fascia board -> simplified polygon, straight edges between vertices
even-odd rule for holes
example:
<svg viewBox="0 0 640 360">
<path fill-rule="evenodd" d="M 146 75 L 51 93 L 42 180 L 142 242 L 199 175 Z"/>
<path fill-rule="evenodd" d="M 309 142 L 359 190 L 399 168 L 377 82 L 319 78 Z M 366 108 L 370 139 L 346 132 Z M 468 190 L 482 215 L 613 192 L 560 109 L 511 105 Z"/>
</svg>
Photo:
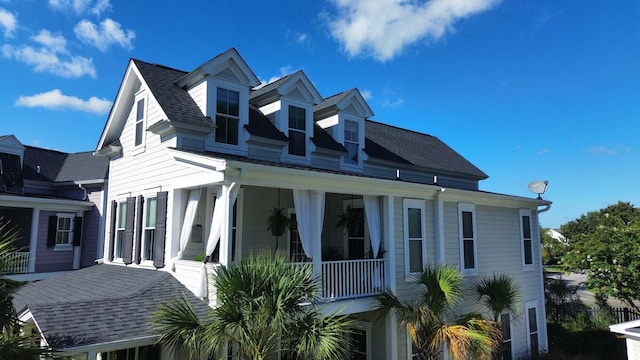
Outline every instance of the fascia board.
<svg viewBox="0 0 640 360">
<path fill-rule="evenodd" d="M 219 172 L 225 170 L 227 161 L 224 159 L 215 158 L 210 156 L 184 152 L 176 149 L 169 149 L 169 154 L 172 155 L 175 161 L 200 168 Z"/>
<path fill-rule="evenodd" d="M 61 355 L 61 356 L 78 354 L 92 351 L 98 353 L 128 348 L 137 347 L 156 344 L 157 339 L 157 335 L 149 335 L 136 338 L 94 344 L 56 349 L 56 355 Z"/>
<path fill-rule="evenodd" d="M 38 208 L 42 210 L 53 210 L 84 211 L 89 210 L 95 205 L 89 201 L 58 199 L 48 199 L 31 197 L 4 195 L 0 195 L 0 203 L 3 206 L 26 208 Z"/>
</svg>

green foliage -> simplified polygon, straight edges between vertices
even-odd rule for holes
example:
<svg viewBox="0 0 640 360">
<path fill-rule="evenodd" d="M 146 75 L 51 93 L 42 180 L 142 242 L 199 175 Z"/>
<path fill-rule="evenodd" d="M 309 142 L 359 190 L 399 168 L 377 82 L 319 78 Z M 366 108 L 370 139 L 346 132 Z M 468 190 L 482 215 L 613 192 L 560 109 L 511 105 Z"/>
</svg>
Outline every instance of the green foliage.
<svg viewBox="0 0 640 360">
<path fill-rule="evenodd" d="M 562 231 L 570 241 L 570 250 L 562 259 L 563 264 L 571 271 L 579 271 L 586 270 L 588 277 L 587 286 L 596 296 L 615 297 L 636 310 L 640 311 L 635 302 L 640 301 L 640 288 L 636 285 L 640 283 L 640 210 L 629 203 L 620 202 L 597 211 L 588 213 L 562 226 Z"/>
<path fill-rule="evenodd" d="M 540 228 L 541 239 L 542 245 L 542 260 L 544 265 L 556 265 L 560 263 L 562 256 L 564 256 L 568 250 L 568 246 L 565 244 L 551 237 L 548 232 L 550 230 L 547 228 Z"/>
<path fill-rule="evenodd" d="M 520 297 L 518 288 L 516 284 L 512 279 L 505 275 L 495 275 L 490 278 L 483 278 L 474 286 L 475 300 L 482 303 L 492 313 L 494 322 L 498 322 L 500 315 L 506 312 L 515 317 L 517 314 L 517 308 Z"/>
<path fill-rule="evenodd" d="M 349 347 L 348 336 L 352 322 L 342 316 L 322 316 L 315 307 L 318 295 L 318 288 L 310 267 L 290 265 L 284 256 L 263 254 L 246 258 L 235 265 L 218 268 L 215 280 L 217 291 L 217 307 L 211 310 L 204 320 L 198 318 L 186 298 L 161 306 L 152 318 L 152 329 L 160 336 L 159 341 L 172 349 L 189 352 L 190 358 L 210 357 L 221 353 L 230 343 L 239 353 L 239 359 L 261 359 L 277 357 L 278 353 L 292 353 L 303 359 L 329 359 L 344 358 Z"/>
<path fill-rule="evenodd" d="M 471 358 L 478 359 L 490 359 L 494 351 L 499 348 L 501 335 L 499 327 L 495 322 L 483 319 L 479 314 L 471 313 L 457 317 L 453 316 L 463 296 L 463 289 L 464 279 L 459 270 L 447 265 L 441 265 L 436 267 L 429 266 L 417 275 L 414 282 L 422 289 L 420 298 L 415 302 L 402 302 L 392 293 L 387 291 L 377 297 L 377 309 L 386 314 L 390 312 L 395 313 L 401 325 L 405 326 L 413 342 L 420 351 L 422 359 L 438 359 L 442 350 L 442 345 L 448 344 L 450 358 L 456 360 Z"/>
</svg>

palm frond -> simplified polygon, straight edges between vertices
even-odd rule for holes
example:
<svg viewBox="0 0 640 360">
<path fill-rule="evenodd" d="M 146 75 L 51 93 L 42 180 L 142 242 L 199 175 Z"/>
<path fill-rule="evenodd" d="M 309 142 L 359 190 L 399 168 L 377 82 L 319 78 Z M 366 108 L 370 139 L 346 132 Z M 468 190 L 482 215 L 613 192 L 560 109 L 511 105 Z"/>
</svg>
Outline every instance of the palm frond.
<svg viewBox="0 0 640 360">
<path fill-rule="evenodd" d="M 480 302 L 491 311 L 494 321 L 498 321 L 500 315 L 506 312 L 514 316 L 517 314 L 517 306 L 520 300 L 519 290 L 515 282 L 508 276 L 502 274 L 500 275 L 494 275 L 490 278 L 484 278 L 474 285 L 474 300 Z"/>
</svg>

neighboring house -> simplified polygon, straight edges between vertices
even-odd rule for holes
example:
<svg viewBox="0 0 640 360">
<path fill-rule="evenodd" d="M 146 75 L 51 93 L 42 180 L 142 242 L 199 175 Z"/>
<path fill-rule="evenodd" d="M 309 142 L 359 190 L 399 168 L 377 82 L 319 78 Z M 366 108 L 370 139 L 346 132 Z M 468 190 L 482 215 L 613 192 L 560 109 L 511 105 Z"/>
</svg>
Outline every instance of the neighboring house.
<svg viewBox="0 0 640 360">
<path fill-rule="evenodd" d="M 8 272 L 11 279 L 31 281 L 44 278 L 62 271 L 74 270 L 92 265 L 103 256 L 104 223 L 103 210 L 106 203 L 106 183 L 109 163 L 106 159 L 93 156 L 91 152 L 75 153 L 66 153 L 24 145 L 13 135 L 0 136 L 0 218 L 2 223 L 8 223 L 7 228 L 16 229 L 19 233 L 18 246 L 21 250 L 11 255 L 17 262 Z"/>
<path fill-rule="evenodd" d="M 629 360 L 640 360 L 640 320 L 633 321 L 617 324 L 609 326 L 611 332 L 622 335 L 626 338 L 627 358 Z"/>
<path fill-rule="evenodd" d="M 323 312 L 342 311 L 357 321 L 355 358 L 367 359 L 411 359 L 413 350 L 407 332 L 391 316 L 384 318 L 371 311 L 375 295 L 387 288 L 406 301 L 418 296 L 421 290 L 410 283 L 413 274 L 430 264 L 448 263 L 461 269 L 471 285 L 484 276 L 505 273 L 516 281 L 521 291 L 520 317 L 502 317 L 509 332 L 504 344 L 514 358 L 547 348 L 547 337 L 537 207 L 550 205 L 547 201 L 479 191 L 478 183 L 488 176 L 436 137 L 368 120 L 374 114 L 357 88 L 324 98 L 301 70 L 264 86 L 234 48 L 187 72 L 133 59 L 129 63 L 95 153 L 110 158 L 104 263 L 99 268 L 120 267 L 127 270 L 152 269 L 171 274 L 193 293 L 215 307 L 216 293 L 210 278 L 216 267 L 226 266 L 251 253 L 283 251 L 295 262 L 311 264 L 320 282 Z M 65 343 L 66 353 L 85 352 L 93 360 L 97 353 L 153 344 L 151 338 L 138 342 L 125 326 L 112 328 L 109 342 Z M 274 236 L 264 224 L 275 206 L 297 221 L 281 235 Z M 118 316 L 136 323 L 136 301 L 125 314 L 118 310 Z M 342 214 L 351 214 L 351 226 L 335 227 Z M 31 313 L 35 324 L 51 315 Z M 54 333 L 40 328 L 45 342 Z M 465 303 L 464 308 L 478 310 L 477 304 Z M 25 301 L 23 315 L 32 306 Z"/>
<path fill-rule="evenodd" d="M 549 229 L 548 232 L 549 236 L 554 239 L 564 244 L 568 244 L 568 241 L 564 235 L 557 229 Z"/>
</svg>

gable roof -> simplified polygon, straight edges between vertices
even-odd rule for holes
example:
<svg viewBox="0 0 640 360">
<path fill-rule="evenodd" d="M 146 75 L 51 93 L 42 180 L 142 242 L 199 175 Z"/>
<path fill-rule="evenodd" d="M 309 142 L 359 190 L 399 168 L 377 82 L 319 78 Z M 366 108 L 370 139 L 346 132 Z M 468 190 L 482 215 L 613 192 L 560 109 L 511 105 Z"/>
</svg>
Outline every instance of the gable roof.
<svg viewBox="0 0 640 360">
<path fill-rule="evenodd" d="M 53 182 L 61 182 L 106 179 L 109 163 L 108 157 L 94 155 L 90 152 L 72 153 L 66 153 L 52 150 L 29 146 L 25 146 L 24 158 L 23 173 L 25 179 Z"/>
<path fill-rule="evenodd" d="M 250 100 L 260 106 L 269 103 L 278 98 L 282 95 L 287 94 L 287 91 L 300 85 L 299 89 L 303 89 L 304 96 L 307 100 L 312 102 L 314 105 L 323 101 L 323 98 L 313 84 L 302 70 L 298 70 L 298 71 L 283 77 L 264 86 L 251 91 L 250 96 Z"/>
<path fill-rule="evenodd" d="M 369 156 L 397 163 L 401 159 L 410 164 L 426 169 L 436 171 L 440 173 L 456 175 L 477 180 L 485 179 L 489 176 L 436 137 L 369 120 L 365 124 L 365 150 Z"/>
<path fill-rule="evenodd" d="M 168 272 L 113 265 L 96 265 L 56 277 L 24 285 L 15 292 L 13 304 L 18 312 L 30 311 L 47 343 L 57 349 L 62 349 L 129 339 L 153 335 L 149 325 L 149 320 L 159 304 L 169 302 L 184 295 L 191 304 L 198 316 L 203 318 L 209 309 L 208 305 L 196 297 Z"/>
</svg>

